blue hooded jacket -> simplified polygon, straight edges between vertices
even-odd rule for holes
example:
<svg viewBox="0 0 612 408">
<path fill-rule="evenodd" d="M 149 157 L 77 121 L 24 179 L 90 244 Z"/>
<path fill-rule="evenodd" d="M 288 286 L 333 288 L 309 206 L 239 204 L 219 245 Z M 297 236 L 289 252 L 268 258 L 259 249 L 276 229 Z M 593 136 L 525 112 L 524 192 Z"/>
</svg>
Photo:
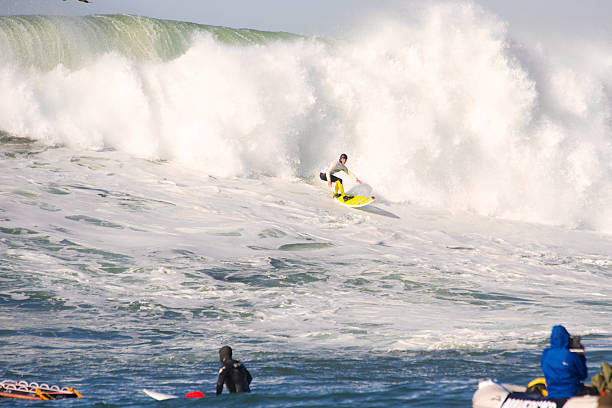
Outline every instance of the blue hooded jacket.
<svg viewBox="0 0 612 408">
<path fill-rule="evenodd" d="M 550 339 L 550 347 L 544 350 L 541 359 L 541 367 L 545 377 L 548 394 L 548 398 L 569 398 L 576 395 L 580 391 L 583 386 L 583 382 L 587 375 L 586 359 L 584 354 L 574 353 L 569 350 L 569 344 L 570 336 L 565 327 L 558 325 L 553 327 Z"/>
</svg>

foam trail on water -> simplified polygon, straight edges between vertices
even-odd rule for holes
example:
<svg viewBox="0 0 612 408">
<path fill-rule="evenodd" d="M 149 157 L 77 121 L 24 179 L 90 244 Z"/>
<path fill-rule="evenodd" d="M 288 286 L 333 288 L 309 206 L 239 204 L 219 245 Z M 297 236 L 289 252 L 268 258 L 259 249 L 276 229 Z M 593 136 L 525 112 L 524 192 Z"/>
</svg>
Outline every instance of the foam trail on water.
<svg viewBox="0 0 612 408">
<path fill-rule="evenodd" d="M 114 148 L 139 157 L 176 161 L 211 175 L 225 177 L 311 177 L 328 161 L 343 151 L 349 153 L 351 169 L 376 188 L 376 194 L 390 201 L 408 201 L 430 206 L 535 222 L 612 231 L 612 181 L 611 110 L 610 46 L 596 44 L 583 51 L 571 47 L 572 57 L 583 52 L 583 58 L 564 58 L 563 51 L 516 45 L 504 22 L 472 2 L 431 4 L 377 19 L 376 24 L 359 26 L 349 40 L 329 41 L 269 34 L 266 40 L 223 41 L 219 34 L 191 24 L 164 22 L 163 26 L 180 45 L 154 50 L 160 42 L 142 42 L 157 20 L 106 16 L 101 30 L 95 17 L 73 20 L 69 35 L 83 38 L 70 52 L 94 48 L 79 58 L 64 60 L 59 52 L 54 60 L 33 60 L 29 65 L 15 52 L 0 64 L 0 131 L 82 149 Z M 35 37 L 44 42 L 46 35 L 27 33 L 8 35 L 15 18 L 4 18 L 0 23 L 0 43 L 3 49 L 15 49 Z M 61 21 L 40 17 L 39 32 L 58 31 Z"/>
</svg>

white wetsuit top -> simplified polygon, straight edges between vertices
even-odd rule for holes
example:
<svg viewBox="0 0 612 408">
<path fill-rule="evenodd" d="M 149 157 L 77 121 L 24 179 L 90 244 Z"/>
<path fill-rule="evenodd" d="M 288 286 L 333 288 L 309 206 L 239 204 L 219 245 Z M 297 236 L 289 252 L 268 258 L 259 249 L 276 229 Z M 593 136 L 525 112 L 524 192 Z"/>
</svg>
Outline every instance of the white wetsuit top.
<svg viewBox="0 0 612 408">
<path fill-rule="evenodd" d="M 321 169 L 321 173 L 325 173 L 328 181 L 331 180 L 331 175 L 340 171 L 342 171 L 356 179 L 357 179 L 357 176 L 351 172 L 350 171 L 346 166 L 339 161 L 334 160 L 329 163 L 327 167 L 322 170 Z"/>
</svg>

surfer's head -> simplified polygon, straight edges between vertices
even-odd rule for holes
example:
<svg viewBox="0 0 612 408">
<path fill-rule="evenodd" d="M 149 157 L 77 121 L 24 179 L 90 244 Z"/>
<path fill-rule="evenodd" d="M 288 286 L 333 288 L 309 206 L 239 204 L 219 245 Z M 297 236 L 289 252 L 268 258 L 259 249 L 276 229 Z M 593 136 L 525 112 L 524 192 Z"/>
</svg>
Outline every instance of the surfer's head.
<svg viewBox="0 0 612 408">
<path fill-rule="evenodd" d="M 339 161 L 340 163 L 345 164 L 348 158 L 348 156 L 344 153 L 343 152 L 340 156 Z"/>
<path fill-rule="evenodd" d="M 224 346 L 219 349 L 219 357 L 221 362 L 223 362 L 232 358 L 232 350 L 230 346 Z"/>
</svg>

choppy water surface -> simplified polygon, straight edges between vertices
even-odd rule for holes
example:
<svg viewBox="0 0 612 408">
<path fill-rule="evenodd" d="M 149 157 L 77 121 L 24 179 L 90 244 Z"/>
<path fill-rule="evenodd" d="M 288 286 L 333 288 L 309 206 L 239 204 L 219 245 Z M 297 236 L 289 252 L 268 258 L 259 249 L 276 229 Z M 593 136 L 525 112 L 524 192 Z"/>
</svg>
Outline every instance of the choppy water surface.
<svg viewBox="0 0 612 408">
<path fill-rule="evenodd" d="M 151 406 L 145 395 L 134 390 L 145 387 L 181 394 L 198 388 L 212 396 L 218 367 L 216 349 L 230 343 L 254 375 L 253 394 L 232 398 L 253 406 L 360 405 L 467 406 L 478 379 L 490 376 L 521 383 L 539 373 L 539 351 L 545 347 L 549 326 L 560 321 L 583 336 L 593 374 L 610 355 L 609 327 L 612 262 L 606 251 L 611 241 L 607 235 L 489 219 L 462 213 L 454 214 L 381 200 L 366 211 L 349 210 L 329 200 L 325 189 L 306 180 L 289 182 L 274 178 L 219 180 L 198 175 L 170 164 L 131 159 L 112 151 L 81 153 L 63 148 L 39 149 L 34 142 L 4 143 L 1 173 L 13 175 L 2 179 L 1 275 L 3 377 L 73 385 L 88 398 L 64 403 L 80 406 Z M 227 405 L 225 397 L 207 399 L 206 404 Z"/>
<path fill-rule="evenodd" d="M 561 323 L 584 339 L 591 378 L 603 361 L 612 361 L 612 251 L 612 180 L 609 109 L 610 83 L 606 45 L 591 44 L 589 59 L 573 58 L 574 47 L 553 56 L 514 42 L 506 24 L 473 3 L 425 5 L 409 18 L 400 15 L 378 21 L 375 31 L 364 26 L 354 38 L 334 40 L 154 20 L 131 16 L 99 16 L 69 19 L 45 17 L 0 17 L 0 165 L 0 377 L 73 386 L 87 397 L 81 400 L 60 402 L 64 406 L 133 407 L 158 405 L 138 390 L 144 387 L 178 395 L 198 389 L 208 394 L 203 401 L 168 401 L 159 406 L 378 406 L 467 407 L 479 379 L 491 377 L 521 385 L 540 374 L 539 359 L 553 325 Z M 347 188 L 377 195 L 376 203 L 357 211 L 333 202 L 325 185 L 314 177 L 323 165 L 343 151 L 349 153 L 349 166 L 366 184 L 355 187 L 347 177 Z M 219 347 L 230 344 L 254 376 L 252 394 L 214 397 Z"/>
</svg>

